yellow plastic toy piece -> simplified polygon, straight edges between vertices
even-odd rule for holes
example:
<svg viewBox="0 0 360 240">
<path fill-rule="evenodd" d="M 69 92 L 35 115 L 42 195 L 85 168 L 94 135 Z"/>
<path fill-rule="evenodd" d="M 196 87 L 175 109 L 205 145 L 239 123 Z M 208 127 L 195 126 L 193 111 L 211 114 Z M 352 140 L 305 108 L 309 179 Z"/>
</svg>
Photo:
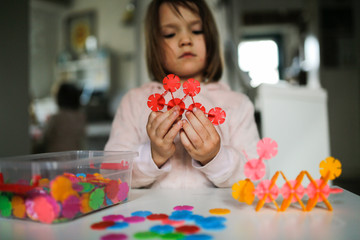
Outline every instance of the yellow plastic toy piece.
<svg viewBox="0 0 360 240">
<path fill-rule="evenodd" d="M 330 173 L 329 180 L 333 180 L 341 175 L 342 170 L 341 167 L 341 162 L 333 157 L 328 157 L 320 163 L 320 172 L 321 176 L 325 178 L 325 176 L 329 171 Z"/>
<path fill-rule="evenodd" d="M 241 180 L 233 185 L 232 188 L 232 197 L 240 202 L 244 202 L 250 205 L 252 204 L 255 198 L 254 192 L 255 188 L 254 184 L 248 179 L 244 179 L 246 180 Z"/>
<path fill-rule="evenodd" d="M 231 211 L 229 209 L 221 208 L 213 208 L 215 209 L 211 209 L 210 208 L 209 213 L 216 215 L 225 215 L 230 213 Z"/>
</svg>

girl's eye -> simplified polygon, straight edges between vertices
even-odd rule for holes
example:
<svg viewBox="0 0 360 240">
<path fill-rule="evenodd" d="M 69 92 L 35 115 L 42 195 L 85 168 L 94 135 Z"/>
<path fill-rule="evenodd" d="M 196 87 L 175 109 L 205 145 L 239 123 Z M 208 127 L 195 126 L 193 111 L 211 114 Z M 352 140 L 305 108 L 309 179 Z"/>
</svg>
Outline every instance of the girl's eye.
<svg viewBox="0 0 360 240">
<path fill-rule="evenodd" d="M 198 35 L 199 34 L 203 34 L 204 33 L 203 30 L 195 30 L 191 32 L 194 32 L 192 33 Z"/>
<path fill-rule="evenodd" d="M 166 34 L 162 36 L 165 38 L 171 38 L 175 36 L 175 34 L 173 33 L 171 34 Z"/>
</svg>

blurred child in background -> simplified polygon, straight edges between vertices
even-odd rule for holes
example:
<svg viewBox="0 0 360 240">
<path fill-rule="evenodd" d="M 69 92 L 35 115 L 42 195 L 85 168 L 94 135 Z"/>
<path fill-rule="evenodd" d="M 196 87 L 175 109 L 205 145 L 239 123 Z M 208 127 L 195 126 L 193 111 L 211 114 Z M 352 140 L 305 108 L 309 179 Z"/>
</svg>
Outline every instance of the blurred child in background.
<svg viewBox="0 0 360 240">
<path fill-rule="evenodd" d="M 81 110 L 80 98 L 81 92 L 75 85 L 68 83 L 62 83 L 59 88 L 57 94 L 56 99 L 58 107 L 58 112 L 50 117 L 46 124 L 44 131 L 43 144 L 45 152 L 52 152 L 76 150 L 81 150 L 84 148 L 85 138 L 86 120 L 85 113 Z"/>
</svg>

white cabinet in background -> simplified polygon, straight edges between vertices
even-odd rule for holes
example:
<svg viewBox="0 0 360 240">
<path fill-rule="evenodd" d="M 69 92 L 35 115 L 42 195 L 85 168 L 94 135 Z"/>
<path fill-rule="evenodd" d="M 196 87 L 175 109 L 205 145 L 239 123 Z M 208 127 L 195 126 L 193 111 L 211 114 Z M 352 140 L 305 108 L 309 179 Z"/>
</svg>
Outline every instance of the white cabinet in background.
<svg viewBox="0 0 360 240">
<path fill-rule="evenodd" d="M 262 84 L 257 90 L 257 96 L 255 104 L 257 109 L 260 113 L 260 129 L 262 137 L 269 137 L 277 141 L 278 145 L 278 152 L 277 156 L 269 160 L 270 172 L 270 178 L 277 171 L 283 171 L 288 180 L 295 179 L 298 174 L 303 170 L 307 170 L 315 179 L 320 178 L 319 167 L 320 162 L 330 155 L 330 149 L 329 128 L 327 106 L 327 92 L 323 89 L 311 89 L 299 86 L 292 86 L 287 84 L 271 85 Z M 303 182 L 303 186 L 306 187 L 308 182 L 307 177 Z M 285 182 L 279 176 L 278 185 Z"/>
</svg>

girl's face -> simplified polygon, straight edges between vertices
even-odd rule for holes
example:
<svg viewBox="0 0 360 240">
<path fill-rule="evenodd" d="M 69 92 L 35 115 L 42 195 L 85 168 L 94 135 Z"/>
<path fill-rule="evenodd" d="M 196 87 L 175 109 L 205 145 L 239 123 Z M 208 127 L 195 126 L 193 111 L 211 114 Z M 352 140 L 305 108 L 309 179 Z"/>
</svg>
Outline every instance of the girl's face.
<svg viewBox="0 0 360 240">
<path fill-rule="evenodd" d="M 180 16 L 174 12 L 174 11 L 167 3 L 163 3 L 160 7 L 159 11 L 160 19 L 160 27 L 162 35 L 162 46 L 164 50 L 164 60 L 163 64 L 165 69 L 169 72 L 179 76 L 182 81 L 186 80 L 189 78 L 193 78 L 199 81 L 203 81 L 203 73 L 206 66 L 206 49 L 202 23 L 200 17 L 184 7 L 179 6 Z"/>
</svg>

